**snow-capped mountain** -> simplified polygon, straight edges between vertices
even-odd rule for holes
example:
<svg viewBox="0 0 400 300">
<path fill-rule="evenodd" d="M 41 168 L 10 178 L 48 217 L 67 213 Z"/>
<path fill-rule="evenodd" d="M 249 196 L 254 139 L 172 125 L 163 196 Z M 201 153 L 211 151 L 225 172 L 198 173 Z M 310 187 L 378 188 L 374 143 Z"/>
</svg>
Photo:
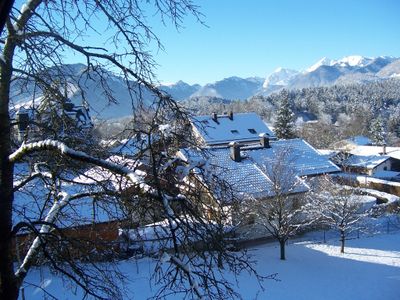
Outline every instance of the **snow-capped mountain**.
<svg viewBox="0 0 400 300">
<path fill-rule="evenodd" d="M 374 59 L 366 57 L 355 55 L 353 56 L 348 56 L 336 61 L 333 61 L 332 66 L 337 65 L 344 67 L 348 66 L 353 67 L 364 67 L 370 63 Z"/>
<path fill-rule="evenodd" d="M 234 100 L 237 99 L 244 100 L 252 96 L 261 91 L 264 79 L 257 77 L 253 77 L 244 79 L 237 77 L 229 77 L 211 84 L 208 84 L 204 86 L 190 97 L 215 97 Z"/>
<path fill-rule="evenodd" d="M 319 67 L 324 66 L 330 66 L 351 67 L 363 67 L 369 64 L 373 59 L 371 58 L 355 55 L 353 56 L 348 56 L 338 60 L 333 60 L 326 57 L 324 57 L 310 67 L 306 69 L 307 70 L 303 73 L 309 73 L 314 71 L 318 69 Z"/>
<path fill-rule="evenodd" d="M 309 73 L 314 71 L 320 67 L 323 66 L 330 66 L 332 65 L 334 61 L 326 57 L 324 57 L 318 61 L 310 67 L 306 69 L 304 73 Z"/>
<path fill-rule="evenodd" d="M 175 99 L 179 101 L 183 100 L 189 97 L 193 94 L 200 90 L 201 86 L 198 84 L 190 85 L 186 83 L 181 80 L 176 83 L 172 84 L 160 84 L 159 88 L 170 95 Z"/>
<path fill-rule="evenodd" d="M 299 71 L 288 69 L 283 68 L 279 67 L 281 68 L 276 69 L 273 73 L 268 76 L 264 82 L 263 85 L 264 88 L 269 86 L 272 85 L 277 85 L 284 86 L 289 84 L 290 80 L 300 73 L 299 72 Z"/>
<path fill-rule="evenodd" d="M 293 78 L 299 74 L 299 71 L 289 69 L 281 68 L 281 67 L 277 69 L 266 78 L 263 84 L 262 91 L 263 94 L 269 94 L 281 89 L 282 88 L 288 85 Z"/>
<path fill-rule="evenodd" d="M 400 59 L 392 57 L 384 56 L 374 58 L 359 56 L 348 56 L 337 60 L 333 60 L 325 57 L 321 59 L 301 73 L 294 74 L 289 80 L 281 81 L 281 83 L 287 83 L 277 88 L 277 86 L 267 81 L 264 85 L 261 94 L 267 95 L 277 91 L 283 88 L 290 89 L 298 89 L 310 87 L 327 86 L 338 84 L 343 84 L 360 83 L 379 80 L 383 80 L 392 77 L 400 76 Z M 270 76 L 274 75 L 274 71 Z"/>
</svg>

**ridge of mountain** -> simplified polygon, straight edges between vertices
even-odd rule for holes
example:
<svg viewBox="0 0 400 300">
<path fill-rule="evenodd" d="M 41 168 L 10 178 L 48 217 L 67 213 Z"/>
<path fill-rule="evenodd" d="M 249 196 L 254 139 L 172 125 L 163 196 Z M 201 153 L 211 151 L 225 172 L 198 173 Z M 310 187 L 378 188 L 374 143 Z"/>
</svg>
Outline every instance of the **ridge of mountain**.
<svg viewBox="0 0 400 300">
<path fill-rule="evenodd" d="M 190 98 L 197 97 L 215 97 L 234 100 L 244 100 L 252 96 L 257 93 L 261 90 L 264 79 L 256 77 L 245 78 L 245 79 L 236 76 L 232 76 L 221 80 L 214 83 L 209 83 L 202 87 L 196 92 L 190 96 Z"/>
<path fill-rule="evenodd" d="M 244 100 L 257 95 L 267 95 L 277 92 L 282 89 L 298 89 L 312 87 L 340 85 L 378 81 L 393 78 L 400 78 L 400 58 L 388 56 L 382 56 L 373 58 L 360 56 L 348 56 L 338 60 L 334 60 L 324 57 L 304 71 L 300 71 L 283 68 L 279 68 L 264 78 L 256 77 L 242 78 L 235 76 L 230 77 L 202 86 L 198 84 L 189 84 L 181 80 L 172 84 L 161 84 L 157 87 L 178 101 L 189 100 L 195 98 L 217 98 L 229 100 Z M 68 96 L 75 104 L 80 105 L 84 100 L 90 106 L 92 117 L 100 119 L 112 119 L 124 117 L 130 115 L 133 109 L 132 104 L 136 105 L 139 100 L 131 98 L 132 94 L 127 90 L 125 80 L 117 74 L 101 70 L 114 101 L 110 103 L 100 87 L 101 83 L 97 70 L 89 70 L 85 74 L 87 67 L 81 63 L 61 66 L 49 72 L 54 72 L 54 80 L 60 75 L 68 80 Z M 43 93 L 34 83 L 28 83 L 16 80 L 12 82 L 11 97 L 12 106 L 17 107 L 30 104 L 33 99 L 39 100 Z M 154 97 L 150 91 L 140 87 L 135 83 L 129 82 L 134 91 L 141 89 L 141 95 L 147 104 L 151 103 Z M 85 96 L 82 100 L 82 90 Z"/>
<path fill-rule="evenodd" d="M 334 60 L 324 57 L 308 68 L 304 71 L 296 74 L 278 88 L 273 84 L 264 84 L 261 95 L 267 95 L 284 88 L 289 89 L 298 89 L 310 87 L 327 86 L 338 84 L 345 84 L 360 83 L 381 80 L 400 75 L 400 59 L 389 56 L 382 56 L 374 58 L 359 56 L 348 56 L 338 60 Z M 274 76 L 275 71 L 269 77 Z"/>
</svg>

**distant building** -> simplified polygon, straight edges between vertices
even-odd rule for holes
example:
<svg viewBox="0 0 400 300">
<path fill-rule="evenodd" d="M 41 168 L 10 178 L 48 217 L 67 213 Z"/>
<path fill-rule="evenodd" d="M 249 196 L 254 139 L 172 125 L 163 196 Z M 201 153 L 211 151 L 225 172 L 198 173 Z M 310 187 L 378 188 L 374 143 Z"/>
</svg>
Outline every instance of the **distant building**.
<svg viewBox="0 0 400 300">
<path fill-rule="evenodd" d="M 356 155 L 350 155 L 348 158 L 342 161 L 341 165 L 344 171 L 352 173 L 364 174 L 366 175 L 373 176 L 375 172 L 387 171 L 391 170 L 394 162 L 389 156 L 379 155 L 370 155 L 366 156 Z"/>
<path fill-rule="evenodd" d="M 195 117 L 191 120 L 194 133 L 201 143 L 208 146 L 227 145 L 231 142 L 235 141 L 241 144 L 259 141 L 258 140 L 261 133 L 266 134 L 269 139 L 274 140 L 276 138 L 273 132 L 262 120 L 256 113 L 241 113 L 235 114 L 231 112 L 230 113 L 221 115 L 214 113 L 212 115 L 198 116 Z"/>
<path fill-rule="evenodd" d="M 380 146 L 362 145 L 357 145 L 353 144 L 351 147 L 338 151 L 334 151 L 329 154 L 331 160 L 343 169 L 343 171 L 353 173 L 366 175 L 381 178 L 385 178 L 396 177 L 393 172 L 400 172 L 400 147 L 388 147 L 385 145 Z"/>
<path fill-rule="evenodd" d="M 93 126 L 88 107 L 84 105 L 76 105 L 68 100 L 67 100 L 61 104 L 63 105 L 54 106 L 51 104 L 46 107 L 43 105 L 39 105 L 39 107 L 34 107 L 34 105 L 22 106 L 15 111 L 15 123 L 17 126 L 19 141 L 26 137 L 30 140 L 34 140 L 37 138 L 43 138 L 40 132 L 53 132 L 57 131 L 57 135 L 72 135 L 71 130 L 80 133 L 84 133 L 90 130 Z"/>
</svg>

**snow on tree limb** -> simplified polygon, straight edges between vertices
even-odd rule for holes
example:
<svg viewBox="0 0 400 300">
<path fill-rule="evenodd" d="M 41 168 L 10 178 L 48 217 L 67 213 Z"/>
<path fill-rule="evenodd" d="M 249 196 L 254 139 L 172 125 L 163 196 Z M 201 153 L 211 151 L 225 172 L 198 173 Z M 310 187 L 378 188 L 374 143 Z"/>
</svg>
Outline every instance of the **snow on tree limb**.
<svg viewBox="0 0 400 300">
<path fill-rule="evenodd" d="M 22 6 L 20 12 L 21 13 L 12 27 L 16 32 L 20 31 L 25 25 L 32 15 L 36 9 L 42 2 L 42 0 L 30 0 L 26 1 Z M 9 29 L 11 29 L 10 26 Z"/>
<path fill-rule="evenodd" d="M 70 195 L 64 192 L 62 192 L 58 195 L 62 197 L 60 201 L 55 200 L 46 217 L 44 221 L 46 224 L 42 225 L 38 235 L 33 242 L 26 255 L 23 261 L 15 273 L 15 276 L 21 280 L 25 277 L 29 269 L 29 268 L 37 254 L 42 243 L 42 235 L 49 233 L 52 227 L 48 223 L 54 223 L 56 220 L 61 210 L 68 204 L 70 199 Z"/>
<path fill-rule="evenodd" d="M 175 256 L 164 253 L 162 257 L 164 263 L 168 261 L 173 264 L 180 269 L 187 275 L 191 289 L 192 289 L 199 299 L 204 299 L 204 298 L 199 288 L 199 286 L 195 279 L 194 280 L 193 275 L 188 265 L 183 262 L 182 260 Z"/>
<path fill-rule="evenodd" d="M 79 161 L 90 163 L 104 168 L 116 173 L 127 177 L 132 183 L 136 185 L 145 192 L 149 192 L 152 191 L 152 188 L 144 182 L 143 177 L 138 175 L 134 171 L 115 163 L 106 160 L 93 157 L 89 155 L 84 152 L 75 150 L 70 148 L 63 143 L 55 140 L 44 140 L 39 142 L 29 143 L 24 143 L 13 153 L 9 157 L 10 162 L 16 162 L 26 155 L 31 153 L 40 151 L 49 150 L 58 152 L 63 155 Z"/>
</svg>

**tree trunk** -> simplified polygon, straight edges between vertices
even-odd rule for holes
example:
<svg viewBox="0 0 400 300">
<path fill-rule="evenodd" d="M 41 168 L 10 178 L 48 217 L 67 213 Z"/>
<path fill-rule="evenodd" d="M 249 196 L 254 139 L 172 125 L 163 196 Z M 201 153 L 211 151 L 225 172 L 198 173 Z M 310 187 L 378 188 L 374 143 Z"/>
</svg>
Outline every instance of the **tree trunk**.
<svg viewBox="0 0 400 300">
<path fill-rule="evenodd" d="M 0 34 L 2 33 L 7 19 L 10 11 L 13 5 L 14 1 L 15 0 L 2 0 L 0 3 Z"/>
<path fill-rule="evenodd" d="M 222 255 L 219 251 L 217 255 L 219 256 L 217 257 L 218 263 L 218 268 L 220 269 L 224 269 Z"/>
<path fill-rule="evenodd" d="M 14 274 L 11 237 L 12 224 L 13 182 L 13 166 L 8 162 L 9 146 L 10 144 L 6 137 L 9 133 L 4 123 L 9 123 L 2 113 L 0 113 L 0 176 L 0 256 L 0 299 L 17 299 L 18 295 L 18 289 L 16 280 Z"/>
<path fill-rule="evenodd" d="M 339 252 L 344 253 L 345 241 L 345 233 L 342 229 L 340 232 L 341 236 L 341 240 L 340 238 L 341 244 L 341 251 Z"/>
<path fill-rule="evenodd" d="M 285 240 L 279 240 L 280 248 L 280 258 L 281 260 L 285 260 Z"/>
<path fill-rule="evenodd" d="M 4 48 L 4 60 L 0 66 L 0 299 L 18 299 L 18 283 L 14 275 L 14 271 L 12 251 L 12 239 L 11 235 L 12 227 L 13 186 L 13 165 L 8 158 L 11 152 L 11 136 L 9 110 L 9 95 L 12 70 L 10 59 L 13 55 L 15 45 L 6 44 Z"/>
</svg>

